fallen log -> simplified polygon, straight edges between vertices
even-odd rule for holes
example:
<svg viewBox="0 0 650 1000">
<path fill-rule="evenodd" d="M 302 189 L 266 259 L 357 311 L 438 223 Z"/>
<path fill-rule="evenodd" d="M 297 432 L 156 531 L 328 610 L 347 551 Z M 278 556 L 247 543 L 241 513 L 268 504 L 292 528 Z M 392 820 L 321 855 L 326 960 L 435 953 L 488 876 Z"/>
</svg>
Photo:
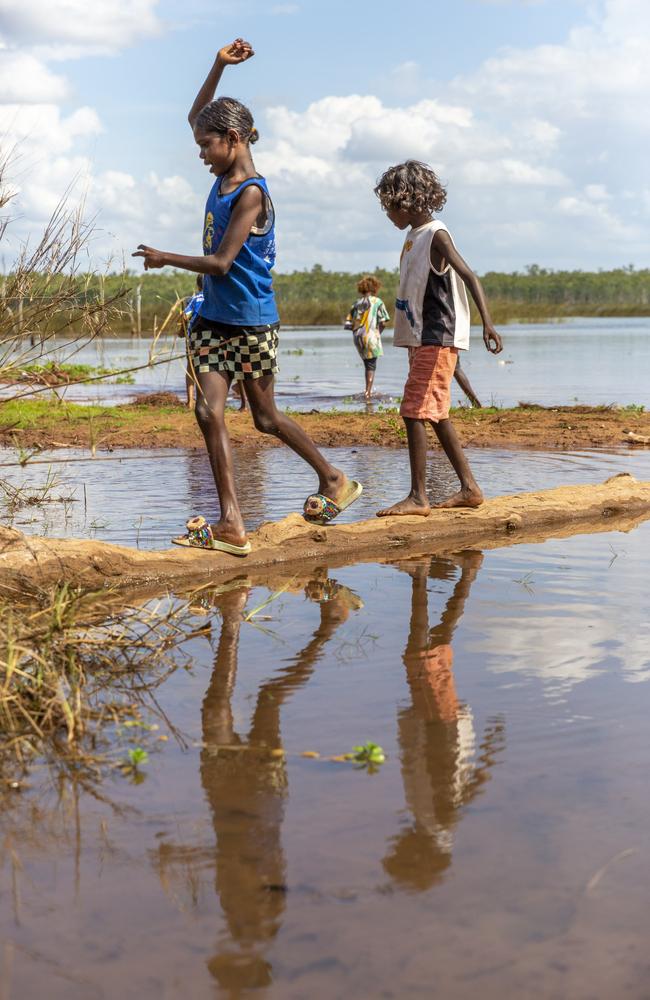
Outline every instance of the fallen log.
<svg viewBox="0 0 650 1000">
<path fill-rule="evenodd" d="M 629 431 L 624 431 L 625 439 L 627 443 L 640 446 L 650 446 L 650 436 L 642 435 Z"/>
<path fill-rule="evenodd" d="M 522 493 L 489 499 L 478 509 L 433 510 L 429 517 L 400 517 L 378 518 L 324 528 L 311 525 L 295 513 L 278 522 L 266 522 L 250 535 L 253 552 L 244 559 L 224 554 L 175 547 L 164 551 L 142 551 L 98 541 L 29 537 L 12 528 L 0 528 L 0 588 L 6 593 L 47 586 L 63 581 L 86 588 L 107 587 L 152 592 L 170 584 L 178 590 L 210 580 L 223 581 L 243 575 L 256 580 L 310 564 L 342 565 L 362 561 L 389 561 L 411 553 L 444 554 L 466 548 L 488 548 L 597 531 L 628 531 L 650 517 L 650 482 L 639 482 L 627 474 L 619 474 L 598 485 L 566 486 L 534 493 Z"/>
</svg>

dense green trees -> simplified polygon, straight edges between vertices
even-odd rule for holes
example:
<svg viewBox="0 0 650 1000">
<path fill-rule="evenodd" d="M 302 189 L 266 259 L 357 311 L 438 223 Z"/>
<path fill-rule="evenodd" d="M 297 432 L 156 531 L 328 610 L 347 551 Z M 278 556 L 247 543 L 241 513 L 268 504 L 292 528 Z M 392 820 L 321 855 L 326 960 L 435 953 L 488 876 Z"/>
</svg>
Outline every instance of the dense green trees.
<svg viewBox="0 0 650 1000">
<path fill-rule="evenodd" d="M 489 272 L 481 278 L 496 322 L 539 320 L 575 315 L 650 315 L 650 269 L 636 270 L 632 265 L 608 271 L 555 271 L 532 265 L 523 272 L 503 273 Z M 77 298 L 113 302 L 119 311 L 111 323 L 114 329 L 127 332 L 141 330 L 145 333 L 160 327 L 178 299 L 192 294 L 196 278 L 187 272 L 161 271 L 156 273 L 111 275 L 103 278 L 79 276 Z M 323 269 L 319 264 L 309 270 L 275 274 L 274 281 L 282 322 L 286 325 L 340 325 L 357 295 L 356 285 L 360 275 Z M 382 284 L 381 294 L 391 310 L 396 295 L 398 272 L 377 269 L 373 272 Z M 18 302 L 5 300 L 4 308 L 18 314 Z"/>
</svg>

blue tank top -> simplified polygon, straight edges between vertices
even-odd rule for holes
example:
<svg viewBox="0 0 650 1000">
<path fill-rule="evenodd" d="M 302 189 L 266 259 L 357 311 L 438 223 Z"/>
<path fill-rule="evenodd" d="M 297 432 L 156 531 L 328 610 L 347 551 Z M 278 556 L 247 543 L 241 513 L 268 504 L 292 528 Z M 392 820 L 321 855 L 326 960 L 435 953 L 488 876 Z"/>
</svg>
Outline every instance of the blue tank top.
<svg viewBox="0 0 650 1000">
<path fill-rule="evenodd" d="M 203 234 L 203 250 L 206 255 L 216 252 L 230 221 L 236 201 L 248 186 L 257 186 L 262 190 L 266 204 L 266 222 L 262 229 L 254 227 L 233 262 L 228 274 L 221 276 L 205 275 L 203 283 L 204 301 L 200 309 L 200 315 L 209 321 L 239 326 L 260 326 L 277 323 L 279 319 L 272 284 L 271 270 L 275 262 L 275 215 L 265 179 L 257 176 L 246 180 L 230 193 L 221 194 L 223 177 L 217 178 L 207 199 Z"/>
</svg>

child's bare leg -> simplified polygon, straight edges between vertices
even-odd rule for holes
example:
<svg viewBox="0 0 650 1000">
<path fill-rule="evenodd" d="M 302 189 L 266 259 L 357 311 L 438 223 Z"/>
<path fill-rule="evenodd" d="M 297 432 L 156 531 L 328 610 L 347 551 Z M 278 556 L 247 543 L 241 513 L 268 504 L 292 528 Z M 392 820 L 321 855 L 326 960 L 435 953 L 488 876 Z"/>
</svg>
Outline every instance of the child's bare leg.
<svg viewBox="0 0 650 1000">
<path fill-rule="evenodd" d="M 365 371 L 365 397 L 367 402 L 371 398 L 372 390 L 374 379 L 374 370 L 367 368 Z"/>
<path fill-rule="evenodd" d="M 319 491 L 336 502 L 343 494 L 348 481 L 347 477 L 343 472 L 327 462 L 310 437 L 292 420 L 285 414 L 278 410 L 274 398 L 274 375 L 265 375 L 257 379 L 244 380 L 244 388 L 247 396 L 255 426 L 262 433 L 274 435 L 287 445 L 316 471 L 319 481 Z"/>
<path fill-rule="evenodd" d="M 194 408 L 195 404 L 195 384 L 192 376 L 187 370 L 185 379 L 186 385 L 186 392 L 187 408 Z"/>
<path fill-rule="evenodd" d="M 429 516 L 431 510 L 426 491 L 425 477 L 426 473 L 427 439 L 426 426 L 423 420 L 403 417 L 407 433 L 411 474 L 411 490 L 405 499 L 389 507 L 377 512 L 377 516 L 381 517 L 398 515 L 402 516 L 409 515 Z"/>
<path fill-rule="evenodd" d="M 244 544 L 246 538 L 245 529 L 235 490 L 233 463 L 231 445 L 225 422 L 225 406 L 230 384 L 230 378 L 218 372 L 197 374 L 198 383 L 195 415 L 204 438 L 220 503 L 220 519 L 212 526 L 215 536 L 236 545 Z"/>
<path fill-rule="evenodd" d="M 434 430 L 443 449 L 454 469 L 461 483 L 461 490 L 447 500 L 434 506 L 438 508 L 469 507 L 474 508 L 479 506 L 483 501 L 483 495 L 474 478 L 468 462 L 451 421 L 448 417 L 447 419 L 433 423 Z"/>
<path fill-rule="evenodd" d="M 235 393 L 239 398 L 240 402 L 240 412 L 246 411 L 246 398 L 243 387 L 243 384 L 241 380 L 237 380 L 234 385 Z"/>
</svg>

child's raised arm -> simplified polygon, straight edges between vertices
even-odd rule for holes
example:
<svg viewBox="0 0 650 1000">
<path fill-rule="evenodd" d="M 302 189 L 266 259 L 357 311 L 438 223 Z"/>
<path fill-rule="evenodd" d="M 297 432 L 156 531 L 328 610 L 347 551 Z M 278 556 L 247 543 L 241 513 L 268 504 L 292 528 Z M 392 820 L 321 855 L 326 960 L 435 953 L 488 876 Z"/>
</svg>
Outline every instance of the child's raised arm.
<svg viewBox="0 0 650 1000">
<path fill-rule="evenodd" d="M 221 48 L 218 52 L 215 60 L 196 98 L 188 115 L 188 120 L 192 129 L 201 110 L 212 101 L 224 69 L 226 65 L 236 65 L 252 57 L 254 53 L 250 43 L 238 37 L 231 43 Z"/>
<path fill-rule="evenodd" d="M 486 348 L 492 353 L 497 354 L 501 352 L 503 348 L 502 340 L 493 325 L 484 291 L 478 278 L 458 252 L 449 234 L 443 230 L 439 230 L 434 234 L 431 245 L 431 262 L 436 269 L 440 270 L 440 260 L 436 259 L 438 255 L 450 264 L 453 269 L 457 272 L 469 289 L 480 314 L 483 324 L 483 338 Z"/>
</svg>

